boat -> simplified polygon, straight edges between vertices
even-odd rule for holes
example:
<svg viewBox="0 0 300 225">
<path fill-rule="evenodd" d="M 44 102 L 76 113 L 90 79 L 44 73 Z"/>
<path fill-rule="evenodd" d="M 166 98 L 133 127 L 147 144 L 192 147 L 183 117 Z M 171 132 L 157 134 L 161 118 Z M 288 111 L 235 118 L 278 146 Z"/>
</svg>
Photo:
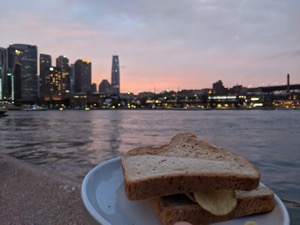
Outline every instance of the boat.
<svg viewBox="0 0 300 225">
<path fill-rule="evenodd" d="M 24 108 L 23 110 L 26 111 L 44 111 L 48 109 L 46 107 L 42 107 L 37 105 L 32 105 L 32 106 L 28 108 Z"/>
</svg>

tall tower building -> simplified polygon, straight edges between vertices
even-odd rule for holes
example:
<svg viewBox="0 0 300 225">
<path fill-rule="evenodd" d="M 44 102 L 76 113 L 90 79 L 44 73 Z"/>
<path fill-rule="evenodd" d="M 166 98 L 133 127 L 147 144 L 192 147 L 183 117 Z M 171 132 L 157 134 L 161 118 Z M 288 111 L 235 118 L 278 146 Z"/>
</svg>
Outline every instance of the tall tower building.
<svg viewBox="0 0 300 225">
<path fill-rule="evenodd" d="M 62 100 L 61 85 L 61 77 L 62 79 L 61 72 L 61 68 L 55 67 L 50 67 L 46 69 L 45 73 L 45 77 L 44 96 L 44 100 L 47 101 L 57 101 Z"/>
<path fill-rule="evenodd" d="M 70 67 L 70 92 L 73 93 L 74 93 L 74 89 L 75 77 L 75 68 L 74 64 L 71 64 Z"/>
<path fill-rule="evenodd" d="M 68 97 L 70 92 L 70 76 L 69 59 L 65 56 L 59 56 L 56 60 L 56 67 L 59 68 L 60 68 L 61 76 L 60 83 L 61 81 L 60 89 L 61 87 L 61 95 L 62 99 L 64 99 Z"/>
<path fill-rule="evenodd" d="M 74 92 L 77 93 L 86 93 L 91 92 L 91 62 L 87 60 L 82 60 L 80 59 L 76 61 L 74 65 L 74 73 L 75 77 L 74 82 Z"/>
<path fill-rule="evenodd" d="M 0 99 L 1 101 L 4 97 L 3 96 L 4 81 L 6 76 L 5 70 L 6 71 L 5 67 L 6 61 L 6 49 L 0 47 Z"/>
<path fill-rule="evenodd" d="M 29 102 L 36 101 L 38 97 L 38 86 L 37 63 L 37 46 L 28 45 L 24 44 L 13 44 L 8 47 L 7 52 L 8 59 L 7 74 L 8 78 L 6 83 L 7 87 L 6 87 L 9 91 L 9 97 L 13 103 L 16 101 L 25 102 Z"/>
<path fill-rule="evenodd" d="M 112 66 L 111 79 L 111 83 L 112 89 L 111 87 L 112 94 L 119 95 L 120 93 L 120 76 L 119 63 L 119 59 L 117 55 L 114 55 L 112 59 Z"/>
<path fill-rule="evenodd" d="M 40 86 L 39 91 L 40 89 L 40 97 L 43 98 L 45 97 L 46 85 L 46 74 L 49 70 L 49 69 L 52 65 L 52 59 L 50 55 L 44 54 L 40 54 L 40 83 L 39 81 Z"/>
<path fill-rule="evenodd" d="M 291 75 L 287 74 L 287 93 L 290 93 L 290 76 Z"/>
</svg>

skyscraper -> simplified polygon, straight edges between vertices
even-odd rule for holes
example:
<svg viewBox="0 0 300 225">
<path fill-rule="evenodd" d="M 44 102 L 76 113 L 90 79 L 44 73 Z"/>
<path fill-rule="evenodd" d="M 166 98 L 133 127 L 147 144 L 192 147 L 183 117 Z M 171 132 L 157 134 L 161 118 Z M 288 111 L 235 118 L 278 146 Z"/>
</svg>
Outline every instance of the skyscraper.
<svg viewBox="0 0 300 225">
<path fill-rule="evenodd" d="M 9 46 L 7 50 L 8 58 L 7 74 L 8 78 L 5 85 L 8 90 L 8 96 L 13 103 L 14 101 L 29 102 L 36 101 L 38 97 L 38 87 L 37 64 L 37 46 L 28 45 L 24 44 L 14 44 Z"/>
<path fill-rule="evenodd" d="M 52 66 L 52 59 L 50 55 L 44 54 L 40 54 L 40 97 L 43 98 L 45 97 L 46 85 L 46 74 L 51 66 Z"/>
<path fill-rule="evenodd" d="M 57 101 L 62 100 L 61 85 L 61 77 L 62 79 L 61 72 L 61 68 L 55 67 L 50 67 L 46 69 L 45 74 L 45 78 L 44 95 L 43 97 L 45 101 Z"/>
<path fill-rule="evenodd" d="M 70 73 L 70 91 L 73 95 L 74 94 L 74 90 L 75 76 L 75 68 L 74 64 L 70 64 L 70 71 L 69 69 Z"/>
<path fill-rule="evenodd" d="M 112 67 L 111 78 L 111 82 L 112 90 L 111 88 L 112 94 L 119 95 L 120 93 L 120 76 L 119 63 L 119 59 L 117 55 L 114 55 L 112 59 Z"/>
<path fill-rule="evenodd" d="M 70 76 L 69 59 L 65 56 L 59 56 L 56 60 L 56 67 L 59 68 L 60 68 L 60 72 L 61 76 L 60 83 L 61 98 L 64 99 L 68 97 L 70 92 Z"/>
<path fill-rule="evenodd" d="M 6 49 L 0 47 L 0 100 L 4 99 L 3 98 L 3 88 L 4 84 L 5 74 L 6 68 L 5 70 L 6 54 Z"/>
<path fill-rule="evenodd" d="M 91 92 L 91 62 L 87 60 L 82 60 L 80 59 L 76 61 L 74 65 L 74 73 L 75 77 L 74 81 L 74 92 L 77 93 L 86 93 Z"/>
</svg>

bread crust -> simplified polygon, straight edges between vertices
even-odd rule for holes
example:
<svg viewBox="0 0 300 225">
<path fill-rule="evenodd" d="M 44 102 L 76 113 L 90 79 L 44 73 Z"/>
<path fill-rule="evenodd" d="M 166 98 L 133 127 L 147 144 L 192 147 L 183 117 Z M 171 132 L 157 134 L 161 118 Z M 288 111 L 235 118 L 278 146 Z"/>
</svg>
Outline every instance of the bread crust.
<svg viewBox="0 0 300 225">
<path fill-rule="evenodd" d="M 180 133 L 172 138 L 170 144 L 157 147 L 144 147 L 131 150 L 124 155 L 121 161 L 124 174 L 124 182 L 125 192 L 128 198 L 132 200 L 137 200 L 180 193 L 184 193 L 195 192 L 207 189 L 214 190 L 226 189 L 239 190 L 251 190 L 258 187 L 259 184 L 260 174 L 256 167 L 244 158 L 234 153 L 215 146 L 207 142 L 200 140 L 192 133 Z"/>
<path fill-rule="evenodd" d="M 237 200 L 237 205 L 235 209 L 228 214 L 223 216 L 216 216 L 201 208 L 201 206 L 191 201 L 185 196 L 176 196 L 158 197 L 149 199 L 149 201 L 158 217 L 159 217 L 163 225 L 172 225 L 179 221 L 185 221 L 190 223 L 194 225 L 205 225 L 217 222 L 229 220 L 235 218 L 258 213 L 268 212 L 273 210 L 275 204 L 274 201 L 274 194 L 272 190 L 266 187 L 260 187 L 252 191 L 246 193 L 241 191 L 236 194 Z"/>
</svg>

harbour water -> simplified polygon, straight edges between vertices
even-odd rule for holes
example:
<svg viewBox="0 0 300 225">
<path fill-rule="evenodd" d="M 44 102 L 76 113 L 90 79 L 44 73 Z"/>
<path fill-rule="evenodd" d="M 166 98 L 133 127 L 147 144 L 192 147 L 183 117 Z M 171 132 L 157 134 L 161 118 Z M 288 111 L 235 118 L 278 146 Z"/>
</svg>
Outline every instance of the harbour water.
<svg viewBox="0 0 300 225">
<path fill-rule="evenodd" d="M 69 177 L 82 179 L 89 170 L 100 163 L 112 158 L 120 156 L 125 152 L 133 148 L 142 146 L 167 144 L 174 135 L 180 132 L 193 132 L 200 138 L 227 149 L 241 154 L 252 162 L 258 167 L 262 174 L 261 181 L 272 189 L 283 200 L 289 211 L 292 225 L 300 225 L 300 219 L 300 110 L 252 110 L 248 111 L 234 110 L 176 110 L 172 111 L 164 110 L 140 110 L 134 111 L 126 110 L 98 111 L 7 111 L 8 116 L 0 118 L 0 152 L 33 163 Z"/>
</svg>

